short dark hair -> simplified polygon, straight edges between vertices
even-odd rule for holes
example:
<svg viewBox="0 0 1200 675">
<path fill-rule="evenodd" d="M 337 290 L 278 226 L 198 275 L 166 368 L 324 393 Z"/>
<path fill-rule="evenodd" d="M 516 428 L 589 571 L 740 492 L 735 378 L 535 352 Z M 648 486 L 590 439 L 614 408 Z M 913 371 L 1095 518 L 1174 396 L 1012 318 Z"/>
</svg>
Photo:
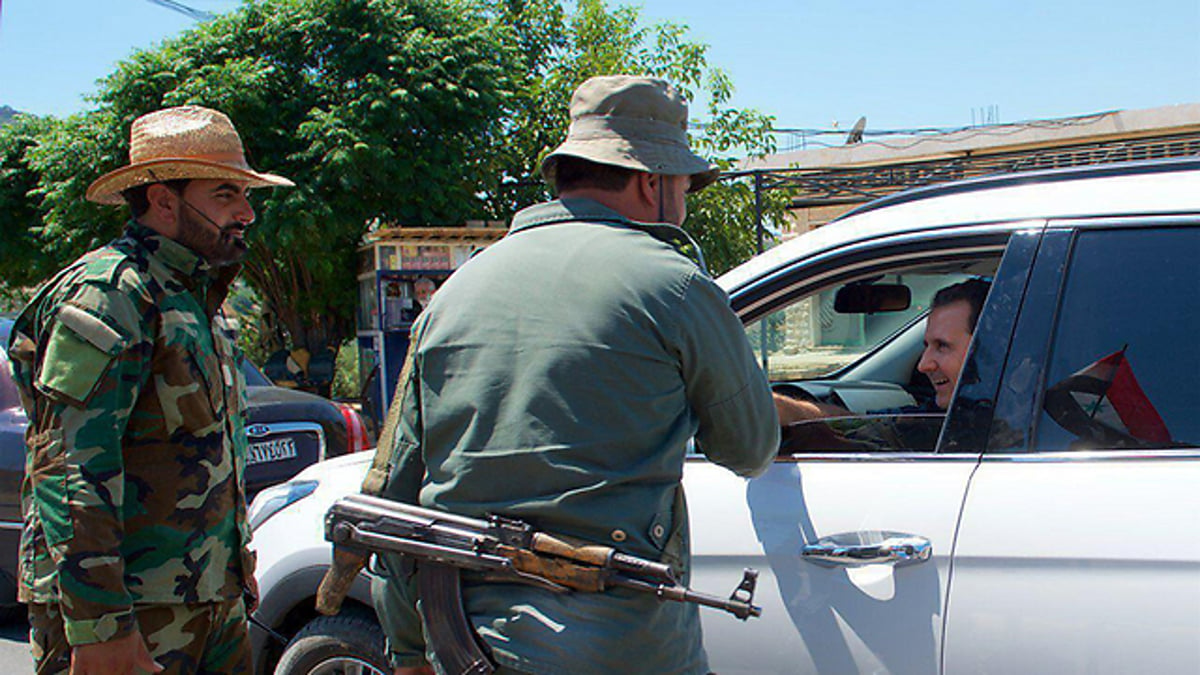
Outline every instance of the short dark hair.
<svg viewBox="0 0 1200 675">
<path fill-rule="evenodd" d="M 942 288 L 935 294 L 931 305 L 931 311 L 935 309 L 961 301 L 967 302 L 971 308 L 968 320 L 969 333 L 974 333 L 983 305 L 990 290 L 990 282 L 979 279 L 971 279 Z"/>
<path fill-rule="evenodd" d="M 574 156 L 560 156 L 554 159 L 554 186 L 557 194 L 572 190 L 589 188 L 612 192 L 624 190 L 638 170 L 598 163 Z"/>
<path fill-rule="evenodd" d="M 129 206 L 134 219 L 139 218 L 149 210 L 149 203 L 147 194 L 148 190 L 152 185 L 161 184 L 178 193 L 182 193 L 192 179 L 174 179 L 152 183 L 148 183 L 128 188 L 121 193 L 126 202 Z"/>
</svg>

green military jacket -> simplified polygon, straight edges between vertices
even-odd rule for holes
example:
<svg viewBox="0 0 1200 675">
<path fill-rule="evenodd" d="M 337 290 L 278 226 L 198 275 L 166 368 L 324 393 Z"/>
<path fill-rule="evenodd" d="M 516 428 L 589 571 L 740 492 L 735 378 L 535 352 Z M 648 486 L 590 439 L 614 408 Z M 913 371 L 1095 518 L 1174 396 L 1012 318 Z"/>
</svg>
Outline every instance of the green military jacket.
<svg viewBox="0 0 1200 675">
<path fill-rule="evenodd" d="M 767 383 L 724 292 L 672 244 L 685 238 L 676 227 L 634 223 L 592 200 L 562 200 L 528 208 L 517 215 L 509 235 L 468 262 L 446 281 L 416 324 L 408 380 L 400 383 L 400 418 L 393 455 L 384 497 L 467 515 L 500 514 L 527 520 L 540 529 L 609 545 L 628 553 L 671 563 L 686 575 L 689 560 L 686 514 L 680 481 L 690 439 L 713 461 L 748 477 L 764 470 L 778 450 L 779 428 Z M 532 673 L 707 673 L 696 607 L 618 589 L 600 594 L 556 594 L 524 585 L 468 583 L 464 597 L 469 616 L 501 665 Z M 396 666 L 421 662 L 424 642 L 408 581 L 393 574 L 373 589 Z M 397 559 L 384 562 L 398 572 Z"/>
<path fill-rule="evenodd" d="M 25 521 L 20 551 L 19 597 L 23 602 L 60 604 L 69 643 L 81 644 L 118 638 L 133 629 L 132 606 L 138 603 L 194 603 L 236 598 L 243 593 L 244 578 L 252 572 L 243 482 L 246 447 L 244 410 L 245 388 L 232 335 L 217 312 L 238 269 L 211 267 L 193 251 L 134 222 L 121 238 L 80 258 L 45 285 L 14 323 L 9 351 L 28 417 L 26 471 L 21 495 Z"/>
</svg>

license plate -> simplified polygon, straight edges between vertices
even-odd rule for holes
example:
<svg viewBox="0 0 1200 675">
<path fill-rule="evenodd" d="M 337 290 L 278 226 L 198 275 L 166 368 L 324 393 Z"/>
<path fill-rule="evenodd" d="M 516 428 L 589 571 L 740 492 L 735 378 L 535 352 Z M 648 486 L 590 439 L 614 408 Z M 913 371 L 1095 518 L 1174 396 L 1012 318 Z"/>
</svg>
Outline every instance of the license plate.
<svg viewBox="0 0 1200 675">
<path fill-rule="evenodd" d="M 291 438 L 282 438 L 249 444 L 246 463 L 248 465 L 278 461 L 297 457 L 298 453 L 295 441 Z"/>
</svg>

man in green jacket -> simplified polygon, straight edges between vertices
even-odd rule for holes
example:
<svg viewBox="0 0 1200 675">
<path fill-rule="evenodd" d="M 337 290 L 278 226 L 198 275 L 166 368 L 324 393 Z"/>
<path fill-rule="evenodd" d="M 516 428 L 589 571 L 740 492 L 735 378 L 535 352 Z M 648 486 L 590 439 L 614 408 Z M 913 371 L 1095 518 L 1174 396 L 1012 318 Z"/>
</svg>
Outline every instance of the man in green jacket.
<svg viewBox="0 0 1200 675">
<path fill-rule="evenodd" d="M 256 601 L 243 480 L 246 449 L 244 386 L 234 339 L 219 310 L 247 247 L 242 236 L 255 217 L 246 195 L 250 187 L 292 184 L 284 178 L 255 172 L 246 163 L 240 138 L 225 114 L 190 105 L 157 111 L 133 121 L 129 164 L 93 182 L 86 197 L 101 204 L 129 204 L 133 218 L 120 238 L 79 258 L 42 287 L 14 324 L 9 351 L 28 417 L 26 471 L 21 497 L 25 521 L 21 544 L 19 596 L 29 607 L 31 642 L 37 673 L 120 675 L 133 672 L 208 673 L 250 672 L 245 598 Z"/>
<path fill-rule="evenodd" d="M 677 90 L 660 79 L 618 76 L 589 79 L 573 94 L 569 138 L 544 161 L 542 169 L 561 198 L 523 210 L 515 218 L 508 236 L 471 260 L 447 280 L 414 325 L 409 367 L 398 387 L 399 420 L 390 457 L 383 497 L 470 516 L 496 514 L 524 519 L 540 530 L 609 545 L 625 553 L 671 563 L 685 581 L 689 562 L 688 525 L 680 480 L 689 440 L 711 460 L 747 477 L 763 472 L 777 451 L 780 430 L 768 386 L 724 293 L 691 257 L 699 252 L 680 228 L 686 216 L 686 196 L 715 180 L 715 168 L 687 148 L 687 105 Z M 464 586 L 465 611 L 503 673 L 707 673 L 697 607 L 619 589 L 597 594 L 556 594 L 537 587 L 469 581 Z M 388 574 L 373 588 L 397 673 L 428 672 L 426 649 L 412 582 L 397 557 L 387 557 Z"/>
</svg>

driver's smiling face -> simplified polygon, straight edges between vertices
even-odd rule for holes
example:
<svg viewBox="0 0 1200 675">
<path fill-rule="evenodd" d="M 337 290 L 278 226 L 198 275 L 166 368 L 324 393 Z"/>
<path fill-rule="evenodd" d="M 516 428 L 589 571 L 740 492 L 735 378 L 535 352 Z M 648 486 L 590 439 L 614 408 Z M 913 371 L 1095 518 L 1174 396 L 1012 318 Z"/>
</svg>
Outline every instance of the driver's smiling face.
<svg viewBox="0 0 1200 675">
<path fill-rule="evenodd" d="M 925 347 L 917 368 L 929 378 L 935 389 L 937 406 L 943 410 L 947 408 L 956 386 L 972 335 L 969 328 L 971 305 L 967 300 L 961 300 L 933 309 L 927 319 L 924 341 Z"/>
</svg>

